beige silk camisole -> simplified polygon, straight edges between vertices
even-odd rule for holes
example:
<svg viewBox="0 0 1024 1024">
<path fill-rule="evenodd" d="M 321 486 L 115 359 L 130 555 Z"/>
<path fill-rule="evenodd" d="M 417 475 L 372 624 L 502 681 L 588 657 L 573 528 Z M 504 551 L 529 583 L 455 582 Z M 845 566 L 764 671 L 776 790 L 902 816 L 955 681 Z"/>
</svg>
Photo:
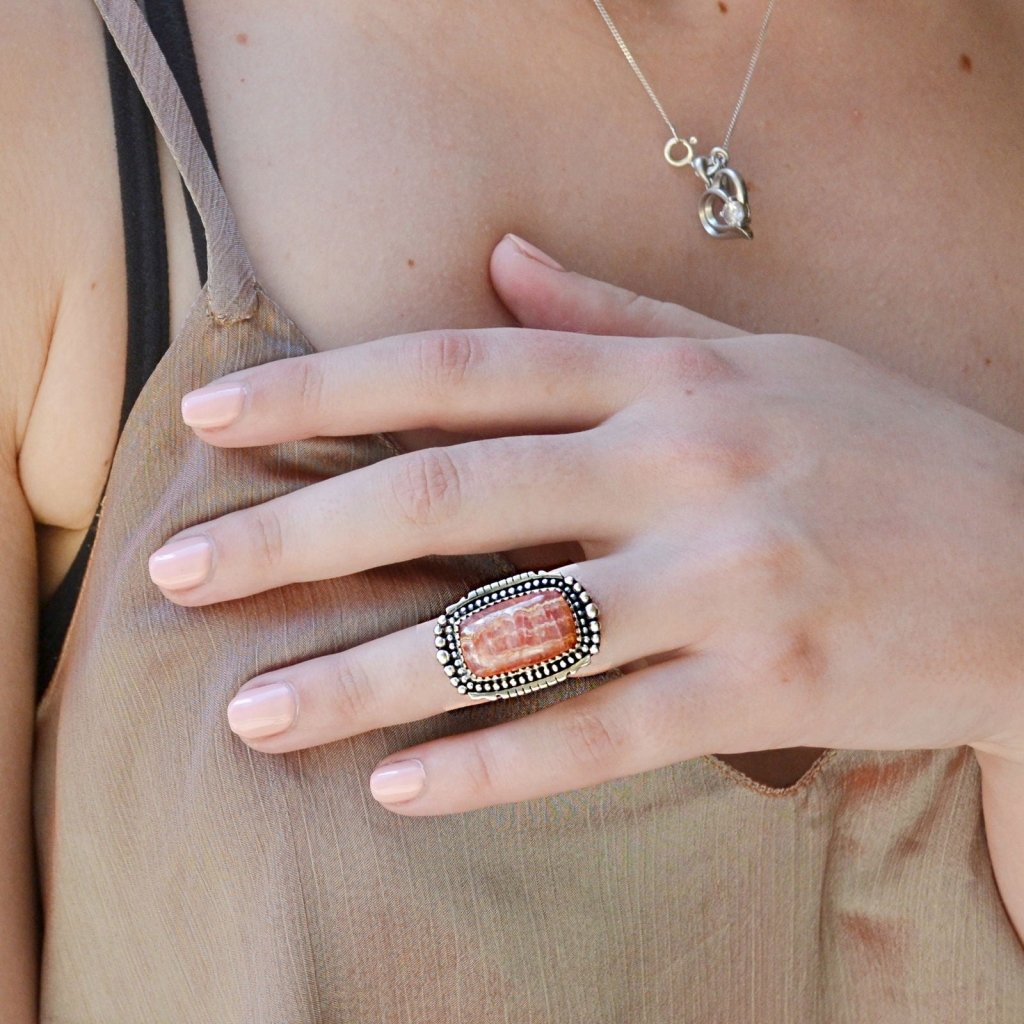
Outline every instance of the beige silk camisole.
<svg viewBox="0 0 1024 1024">
<path fill-rule="evenodd" d="M 380 807 L 368 794 L 368 775 L 383 756 L 417 742 L 522 716 L 617 677 L 617 669 L 511 700 L 483 703 L 302 751 L 273 756 L 251 750 L 227 728 L 226 706 L 240 685 L 256 674 L 358 644 L 435 616 L 467 589 L 518 570 L 500 554 L 427 557 L 327 581 L 298 584 L 207 607 L 182 608 L 165 599 L 148 577 L 147 558 L 170 534 L 401 452 L 386 435 L 307 440 L 251 449 L 219 449 L 201 442 L 180 419 L 181 394 L 237 369 L 314 350 L 255 279 L 235 218 L 168 66 L 134 0 L 94 0 L 133 73 L 205 221 L 210 278 L 131 413 L 118 443 L 84 586 L 60 661 L 38 710 L 34 804 L 44 915 L 41 1016 L 43 1024 L 477 1024 L 854 1024 L 1024 1021 L 1024 954 L 995 887 L 983 830 L 979 770 L 971 750 L 827 753 L 790 789 L 769 790 L 709 756 L 562 795 L 453 815 L 408 818 Z"/>
</svg>

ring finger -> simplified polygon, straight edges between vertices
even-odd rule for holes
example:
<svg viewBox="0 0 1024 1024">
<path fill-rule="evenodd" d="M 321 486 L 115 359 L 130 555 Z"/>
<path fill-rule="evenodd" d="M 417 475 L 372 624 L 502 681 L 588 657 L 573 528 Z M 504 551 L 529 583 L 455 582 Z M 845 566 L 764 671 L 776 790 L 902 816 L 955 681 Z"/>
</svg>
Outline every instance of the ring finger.
<svg viewBox="0 0 1024 1024">
<path fill-rule="evenodd" d="M 459 693 L 441 670 L 435 657 L 434 619 L 348 649 L 264 674 L 243 684 L 228 710 L 229 726 L 253 748 L 275 754 L 348 738 L 369 730 L 425 718 L 474 703 L 474 698 Z M 670 573 L 653 558 L 637 557 L 638 552 L 619 552 L 557 570 L 581 580 L 599 609 L 602 641 L 598 652 L 578 675 L 592 675 L 695 642 L 706 628 L 709 611 L 706 598 L 674 579 L 670 600 L 665 600 L 662 584 L 668 585 Z M 687 635 L 679 635 L 684 623 Z"/>
</svg>

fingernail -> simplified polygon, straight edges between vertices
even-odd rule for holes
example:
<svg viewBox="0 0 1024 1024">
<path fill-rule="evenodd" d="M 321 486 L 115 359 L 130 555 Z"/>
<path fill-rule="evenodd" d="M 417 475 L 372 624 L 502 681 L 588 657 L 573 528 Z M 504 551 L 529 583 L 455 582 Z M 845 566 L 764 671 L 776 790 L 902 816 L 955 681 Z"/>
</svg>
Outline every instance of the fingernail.
<svg viewBox="0 0 1024 1024">
<path fill-rule="evenodd" d="M 148 564 L 151 578 L 157 585 L 173 590 L 193 586 L 203 581 L 209 574 L 212 562 L 212 543 L 203 537 L 189 537 L 170 542 L 157 550 L 150 556 Z"/>
<path fill-rule="evenodd" d="M 242 384 L 214 385 L 189 392 L 181 399 L 181 415 L 186 425 L 207 428 L 226 426 L 236 420 L 241 413 L 246 393 L 246 387 Z"/>
<path fill-rule="evenodd" d="M 377 768 L 370 776 L 370 787 L 372 796 L 379 801 L 387 803 L 408 800 L 418 795 L 425 785 L 425 768 L 420 760 L 406 760 L 391 763 Z"/>
<path fill-rule="evenodd" d="M 515 234 L 509 233 L 506 236 L 521 254 L 538 262 L 553 270 L 565 271 L 564 267 L 558 263 L 551 257 L 535 246 L 527 242 Z"/>
<path fill-rule="evenodd" d="M 229 703 L 227 711 L 229 727 L 238 735 L 247 738 L 258 738 L 277 734 L 291 727 L 297 718 L 298 698 L 290 683 L 276 683 L 251 688 L 240 693 Z"/>
</svg>

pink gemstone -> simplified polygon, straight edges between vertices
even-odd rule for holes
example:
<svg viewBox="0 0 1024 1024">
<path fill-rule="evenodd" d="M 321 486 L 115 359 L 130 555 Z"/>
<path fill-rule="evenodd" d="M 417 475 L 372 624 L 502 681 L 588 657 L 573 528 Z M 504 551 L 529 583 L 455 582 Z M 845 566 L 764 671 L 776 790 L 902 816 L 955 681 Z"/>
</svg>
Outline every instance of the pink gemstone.
<svg viewBox="0 0 1024 1024">
<path fill-rule="evenodd" d="M 572 649 L 577 642 L 575 617 L 565 597 L 556 589 L 539 589 L 486 606 L 466 617 L 460 625 L 461 648 L 466 666 L 475 675 L 482 677 L 513 671 L 554 658 Z"/>
</svg>

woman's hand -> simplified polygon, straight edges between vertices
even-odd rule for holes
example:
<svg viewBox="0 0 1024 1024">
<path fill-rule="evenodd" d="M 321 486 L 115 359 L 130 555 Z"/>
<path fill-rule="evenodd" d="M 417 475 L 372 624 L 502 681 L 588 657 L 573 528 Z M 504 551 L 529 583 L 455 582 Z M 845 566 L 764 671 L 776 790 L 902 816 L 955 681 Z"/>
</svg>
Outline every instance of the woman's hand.
<svg viewBox="0 0 1024 1024">
<path fill-rule="evenodd" d="M 441 330 L 391 338 L 240 370 L 186 396 L 182 407 L 201 439 L 219 446 L 253 446 L 299 438 L 433 427 L 470 432 L 479 439 L 406 453 L 184 531 L 151 559 L 151 574 L 170 600 L 191 607 L 236 598 L 286 584 L 336 576 L 425 555 L 501 551 L 558 541 L 579 541 L 585 558 L 561 569 L 581 579 L 601 608 L 602 643 L 585 674 L 622 667 L 623 677 L 497 727 L 432 740 L 390 755 L 374 774 L 372 793 L 401 814 L 443 814 L 563 792 L 707 754 L 803 746 L 867 749 L 931 748 L 970 744 L 996 758 L 1024 756 L 1024 436 L 827 340 L 791 335 L 748 335 L 680 307 L 644 298 L 528 257 L 506 238 L 492 254 L 491 280 L 522 328 Z M 230 708 L 229 723 L 256 750 L 277 754 L 467 705 L 437 665 L 432 621 L 248 681 Z"/>
</svg>

